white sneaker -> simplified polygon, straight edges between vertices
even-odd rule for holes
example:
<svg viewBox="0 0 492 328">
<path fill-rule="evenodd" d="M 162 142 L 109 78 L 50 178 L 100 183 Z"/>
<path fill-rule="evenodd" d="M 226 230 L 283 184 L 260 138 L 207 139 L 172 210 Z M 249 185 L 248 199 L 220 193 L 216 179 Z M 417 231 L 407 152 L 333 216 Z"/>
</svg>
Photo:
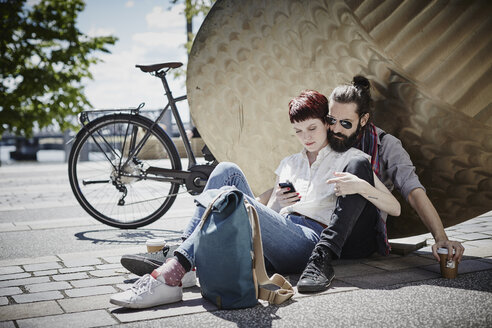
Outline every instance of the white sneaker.
<svg viewBox="0 0 492 328">
<path fill-rule="evenodd" d="M 120 293 L 112 295 L 110 299 L 110 303 L 129 308 L 146 308 L 181 301 L 183 295 L 181 286 L 169 286 L 159 279 L 154 279 L 151 275 L 146 274 L 135 282 L 130 289 Z"/>
<path fill-rule="evenodd" d="M 183 289 L 184 288 L 189 288 L 195 286 L 197 282 L 196 274 L 196 270 L 194 267 L 193 269 L 186 273 L 185 274 L 183 277 L 181 281 Z"/>
</svg>

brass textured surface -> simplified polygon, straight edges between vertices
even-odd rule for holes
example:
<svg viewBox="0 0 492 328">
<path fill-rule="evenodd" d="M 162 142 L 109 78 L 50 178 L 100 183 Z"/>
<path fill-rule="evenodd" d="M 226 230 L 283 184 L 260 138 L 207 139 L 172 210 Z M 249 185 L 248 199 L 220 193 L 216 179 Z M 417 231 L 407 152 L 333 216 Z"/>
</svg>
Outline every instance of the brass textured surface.
<svg viewBox="0 0 492 328">
<path fill-rule="evenodd" d="M 458 111 L 482 121 L 492 127 L 492 55 L 492 1 L 484 0 L 463 1 L 459 0 L 414 1 L 408 0 L 386 1 L 374 0 L 345 0 L 363 26 L 381 50 L 385 52 L 387 57 L 392 59 L 410 76 L 437 99 L 444 101 L 453 106 L 453 111 Z"/>
<path fill-rule="evenodd" d="M 187 71 L 187 88 L 192 116 L 204 140 L 219 160 L 235 162 L 243 169 L 256 194 L 273 186 L 275 169 L 282 158 L 301 149 L 288 120 L 287 107 L 288 101 L 305 89 L 315 89 L 327 95 L 337 85 L 351 80 L 353 75 L 361 73 L 371 79 L 375 88 L 376 108 L 375 123 L 401 139 L 417 167 L 421 179 L 447 227 L 492 209 L 492 135 L 490 126 L 457 110 L 404 70 L 401 65 L 387 54 L 367 31 L 349 6 L 343 1 L 322 0 L 300 1 L 282 0 L 260 1 L 219 0 L 208 14 L 193 44 Z M 389 233 L 394 236 L 408 235 L 426 231 L 411 209 L 405 208 L 402 216 L 389 222 Z"/>
</svg>

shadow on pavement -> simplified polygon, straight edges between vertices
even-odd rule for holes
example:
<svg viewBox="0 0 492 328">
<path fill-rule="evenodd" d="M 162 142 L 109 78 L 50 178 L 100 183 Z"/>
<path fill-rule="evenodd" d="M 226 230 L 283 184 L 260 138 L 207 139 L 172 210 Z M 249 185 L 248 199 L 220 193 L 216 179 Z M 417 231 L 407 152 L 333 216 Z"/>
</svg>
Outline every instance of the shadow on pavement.
<svg viewBox="0 0 492 328">
<path fill-rule="evenodd" d="M 89 241 L 94 244 L 115 244 L 136 245 L 145 244 L 147 239 L 160 238 L 164 238 L 167 243 L 174 243 L 181 240 L 182 231 L 158 229 L 120 230 L 122 229 L 102 229 L 98 230 L 91 230 L 79 232 L 75 234 L 76 240 Z"/>
</svg>

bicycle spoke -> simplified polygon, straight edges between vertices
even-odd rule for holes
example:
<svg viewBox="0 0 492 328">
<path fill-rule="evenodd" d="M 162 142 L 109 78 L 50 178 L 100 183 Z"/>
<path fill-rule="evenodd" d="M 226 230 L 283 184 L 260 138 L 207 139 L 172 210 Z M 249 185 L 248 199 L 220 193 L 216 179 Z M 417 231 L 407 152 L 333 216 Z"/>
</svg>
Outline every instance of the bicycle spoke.
<svg viewBox="0 0 492 328">
<path fill-rule="evenodd" d="M 89 213 L 98 219 L 111 225 L 122 227 L 133 227 L 142 225 L 161 216 L 171 205 L 179 189 L 179 185 L 172 181 L 167 181 L 165 176 L 158 180 L 152 174 L 147 179 L 146 168 L 151 167 L 174 170 L 181 169 L 181 164 L 173 146 L 166 145 L 172 141 L 160 130 L 149 130 L 150 124 L 142 118 L 121 114 L 102 119 L 100 124 L 91 127 L 92 134 L 88 135 L 76 145 L 77 155 L 75 161 L 71 160 L 70 166 L 74 173 L 71 182 L 75 187 L 75 193 L 79 201 Z M 87 153 L 87 161 L 82 159 L 81 153 Z M 168 149 L 173 149 L 175 153 L 170 153 Z"/>
</svg>

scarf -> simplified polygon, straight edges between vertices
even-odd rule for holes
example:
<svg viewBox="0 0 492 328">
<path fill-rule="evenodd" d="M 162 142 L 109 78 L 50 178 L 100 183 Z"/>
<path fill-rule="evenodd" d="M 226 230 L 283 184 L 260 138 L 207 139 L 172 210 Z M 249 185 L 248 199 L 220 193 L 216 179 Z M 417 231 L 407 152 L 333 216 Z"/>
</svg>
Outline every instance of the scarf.
<svg viewBox="0 0 492 328">
<path fill-rule="evenodd" d="M 378 148 L 377 144 L 378 136 L 375 125 L 371 123 L 363 131 L 359 136 L 357 141 L 354 146 L 354 147 L 359 149 L 371 156 L 371 164 L 372 168 L 376 175 L 380 178 L 380 172 L 379 157 Z"/>
<path fill-rule="evenodd" d="M 377 176 L 381 179 L 380 173 L 379 156 L 377 141 L 378 141 L 378 136 L 376 128 L 374 124 L 370 123 L 364 131 L 360 134 L 358 139 L 354 146 L 354 147 L 359 149 L 371 156 L 371 165 L 373 170 Z M 386 223 L 382 218 L 379 208 L 378 211 L 380 220 L 378 220 L 377 229 L 379 238 L 378 239 L 378 250 L 380 254 L 384 255 L 388 255 L 391 248 L 388 241 Z"/>
</svg>

